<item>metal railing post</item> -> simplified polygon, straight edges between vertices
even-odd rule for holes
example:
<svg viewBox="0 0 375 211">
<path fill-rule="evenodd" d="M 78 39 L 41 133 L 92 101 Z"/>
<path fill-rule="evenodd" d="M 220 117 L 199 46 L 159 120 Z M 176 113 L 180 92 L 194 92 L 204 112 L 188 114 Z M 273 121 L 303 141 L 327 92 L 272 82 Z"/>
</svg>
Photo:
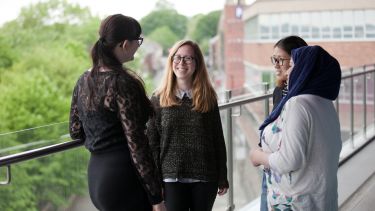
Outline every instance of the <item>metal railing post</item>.
<svg viewBox="0 0 375 211">
<path fill-rule="evenodd" d="M 264 106 L 265 116 L 265 120 L 269 115 L 269 98 L 267 98 L 266 97 Z M 263 83 L 264 94 L 267 94 L 268 92 L 269 87 L 269 83 Z"/>
<path fill-rule="evenodd" d="M 234 193 L 233 180 L 233 154 L 232 125 L 232 108 L 228 108 L 226 112 L 226 139 L 228 144 L 227 149 L 228 154 L 227 158 L 228 168 L 228 180 L 229 184 L 228 197 L 228 205 L 229 205 L 226 210 L 229 211 L 233 211 L 235 206 L 234 203 L 234 196 L 233 191 Z M 226 93 L 225 98 L 226 103 L 230 102 L 231 96 L 231 90 L 228 90 L 224 93 Z"/>
<path fill-rule="evenodd" d="M 10 165 L 6 165 L 6 180 L 4 181 L 0 181 L 0 185 L 6 185 L 10 184 L 11 180 L 11 167 Z"/>
<path fill-rule="evenodd" d="M 335 105 L 336 109 L 337 115 L 340 116 L 339 113 L 339 95 L 336 99 Z"/>
<path fill-rule="evenodd" d="M 367 99 L 366 100 L 367 96 L 366 94 L 367 86 L 367 82 L 366 84 L 367 79 L 366 74 L 364 74 L 363 77 L 363 124 L 364 122 L 363 127 L 364 137 L 366 137 L 367 120 L 366 116 L 367 114 L 367 107 L 366 103 Z M 363 66 L 363 71 L 365 72 L 366 70 L 366 66 Z"/>
<path fill-rule="evenodd" d="M 353 77 L 350 77 L 350 138 L 351 136 L 350 141 L 352 148 L 354 148 L 354 81 Z M 350 73 L 352 76 L 353 72 L 353 68 L 350 68 Z"/>
</svg>

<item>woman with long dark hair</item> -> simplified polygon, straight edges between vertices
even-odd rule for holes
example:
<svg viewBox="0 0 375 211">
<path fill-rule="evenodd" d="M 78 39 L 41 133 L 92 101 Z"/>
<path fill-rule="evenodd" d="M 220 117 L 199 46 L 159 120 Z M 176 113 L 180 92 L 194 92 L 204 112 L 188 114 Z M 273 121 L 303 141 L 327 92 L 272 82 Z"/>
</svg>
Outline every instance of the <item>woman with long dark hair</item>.
<svg viewBox="0 0 375 211">
<path fill-rule="evenodd" d="M 99 38 L 93 47 L 91 53 L 93 66 L 80 77 L 74 89 L 71 103 L 70 124 L 70 134 L 72 138 L 84 141 L 85 146 L 91 153 L 88 169 L 88 181 L 90 197 L 96 208 L 102 211 L 128 211 L 139 210 L 146 211 L 163 209 L 160 176 L 154 163 L 145 132 L 145 125 L 149 118 L 153 116 L 153 106 L 146 95 L 142 80 L 134 73 L 128 69 L 123 67 L 123 63 L 133 60 L 134 54 L 142 43 L 141 30 L 140 24 L 134 19 L 117 13 L 108 17 L 102 21 L 99 31 Z"/>
</svg>

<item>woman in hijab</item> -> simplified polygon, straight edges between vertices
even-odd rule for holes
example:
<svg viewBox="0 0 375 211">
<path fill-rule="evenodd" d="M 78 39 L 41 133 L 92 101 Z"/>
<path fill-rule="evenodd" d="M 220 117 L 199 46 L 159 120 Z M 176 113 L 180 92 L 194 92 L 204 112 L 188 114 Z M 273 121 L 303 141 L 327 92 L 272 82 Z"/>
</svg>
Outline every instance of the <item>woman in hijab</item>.
<svg viewBox="0 0 375 211">
<path fill-rule="evenodd" d="M 337 176 L 339 156 L 342 146 L 339 120 L 332 101 L 336 99 L 338 95 L 341 81 L 341 69 L 337 60 L 319 46 L 305 46 L 292 51 L 292 58 L 290 62 L 289 77 L 289 92 L 260 127 L 262 147 L 251 151 L 250 158 L 254 166 L 263 165 L 266 172 L 268 193 L 267 200 L 269 210 L 338 210 Z"/>
</svg>

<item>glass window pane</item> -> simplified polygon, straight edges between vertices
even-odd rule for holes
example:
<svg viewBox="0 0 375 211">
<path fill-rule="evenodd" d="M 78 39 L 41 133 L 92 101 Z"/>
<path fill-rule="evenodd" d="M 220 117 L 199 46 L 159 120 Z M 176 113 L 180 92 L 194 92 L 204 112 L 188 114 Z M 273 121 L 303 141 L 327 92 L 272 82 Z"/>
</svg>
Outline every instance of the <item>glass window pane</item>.
<svg viewBox="0 0 375 211">
<path fill-rule="evenodd" d="M 290 15 L 286 13 L 284 13 L 280 15 L 280 23 L 279 21 L 281 28 L 280 27 L 281 37 L 284 37 L 290 34 L 290 28 L 289 30 L 290 24 L 289 25 L 290 21 Z"/>
<path fill-rule="evenodd" d="M 310 13 L 304 12 L 300 14 L 300 22 L 301 36 L 304 38 L 310 38 L 311 24 L 311 22 Z"/>
<path fill-rule="evenodd" d="M 250 40 L 254 40 L 258 39 L 259 34 L 258 29 L 258 18 L 256 15 L 256 17 L 249 19 L 245 24 L 245 39 Z"/>
<path fill-rule="evenodd" d="M 367 10 L 366 12 L 365 10 L 365 14 L 366 32 L 366 38 L 375 38 L 375 10 Z"/>
<path fill-rule="evenodd" d="M 325 12 L 321 12 L 321 37 L 324 39 L 330 39 L 332 37 L 331 34 L 331 28 L 332 24 L 331 13 L 327 11 L 323 11 Z"/>
<path fill-rule="evenodd" d="M 311 38 L 315 39 L 319 39 L 320 37 L 320 33 L 321 19 L 321 13 L 317 12 L 312 12 L 311 15 Z"/>
<path fill-rule="evenodd" d="M 341 26 L 342 26 L 341 22 L 342 18 L 342 13 L 338 11 L 334 11 L 333 13 L 332 11 L 332 32 L 333 38 L 337 39 L 341 39 L 342 37 L 342 31 Z"/>
<path fill-rule="evenodd" d="M 279 15 L 275 14 L 271 15 L 270 16 L 272 27 L 272 38 L 275 39 L 280 39 L 279 30 Z"/>
<path fill-rule="evenodd" d="M 291 21 L 290 19 L 291 27 L 291 34 L 298 35 L 299 33 L 299 25 L 297 24 L 299 21 L 299 13 L 292 13 L 291 16 Z"/>
<path fill-rule="evenodd" d="M 354 11 L 354 37 L 357 38 L 364 38 L 364 28 L 365 20 L 364 11 L 358 10 L 359 11 Z"/>
<path fill-rule="evenodd" d="M 260 35 L 260 39 L 270 39 L 270 34 L 271 30 L 270 26 L 271 26 L 270 16 L 268 15 L 259 15 L 259 23 Z"/>
<path fill-rule="evenodd" d="M 347 39 L 353 37 L 353 27 L 354 23 L 353 12 L 351 11 L 343 11 L 342 14 L 343 33 L 343 37 Z"/>
</svg>

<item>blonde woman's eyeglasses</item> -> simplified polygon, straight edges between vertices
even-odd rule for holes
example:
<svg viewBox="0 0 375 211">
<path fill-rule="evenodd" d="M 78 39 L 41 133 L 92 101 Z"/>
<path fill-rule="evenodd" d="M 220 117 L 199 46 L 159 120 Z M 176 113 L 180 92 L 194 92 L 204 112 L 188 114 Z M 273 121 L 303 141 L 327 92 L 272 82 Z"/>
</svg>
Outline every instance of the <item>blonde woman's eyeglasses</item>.
<svg viewBox="0 0 375 211">
<path fill-rule="evenodd" d="M 176 55 L 172 57 L 172 59 L 173 63 L 177 64 L 181 62 L 182 61 L 183 61 L 187 64 L 193 63 L 192 62 L 194 59 L 194 57 L 190 56 L 182 56 Z"/>
</svg>

